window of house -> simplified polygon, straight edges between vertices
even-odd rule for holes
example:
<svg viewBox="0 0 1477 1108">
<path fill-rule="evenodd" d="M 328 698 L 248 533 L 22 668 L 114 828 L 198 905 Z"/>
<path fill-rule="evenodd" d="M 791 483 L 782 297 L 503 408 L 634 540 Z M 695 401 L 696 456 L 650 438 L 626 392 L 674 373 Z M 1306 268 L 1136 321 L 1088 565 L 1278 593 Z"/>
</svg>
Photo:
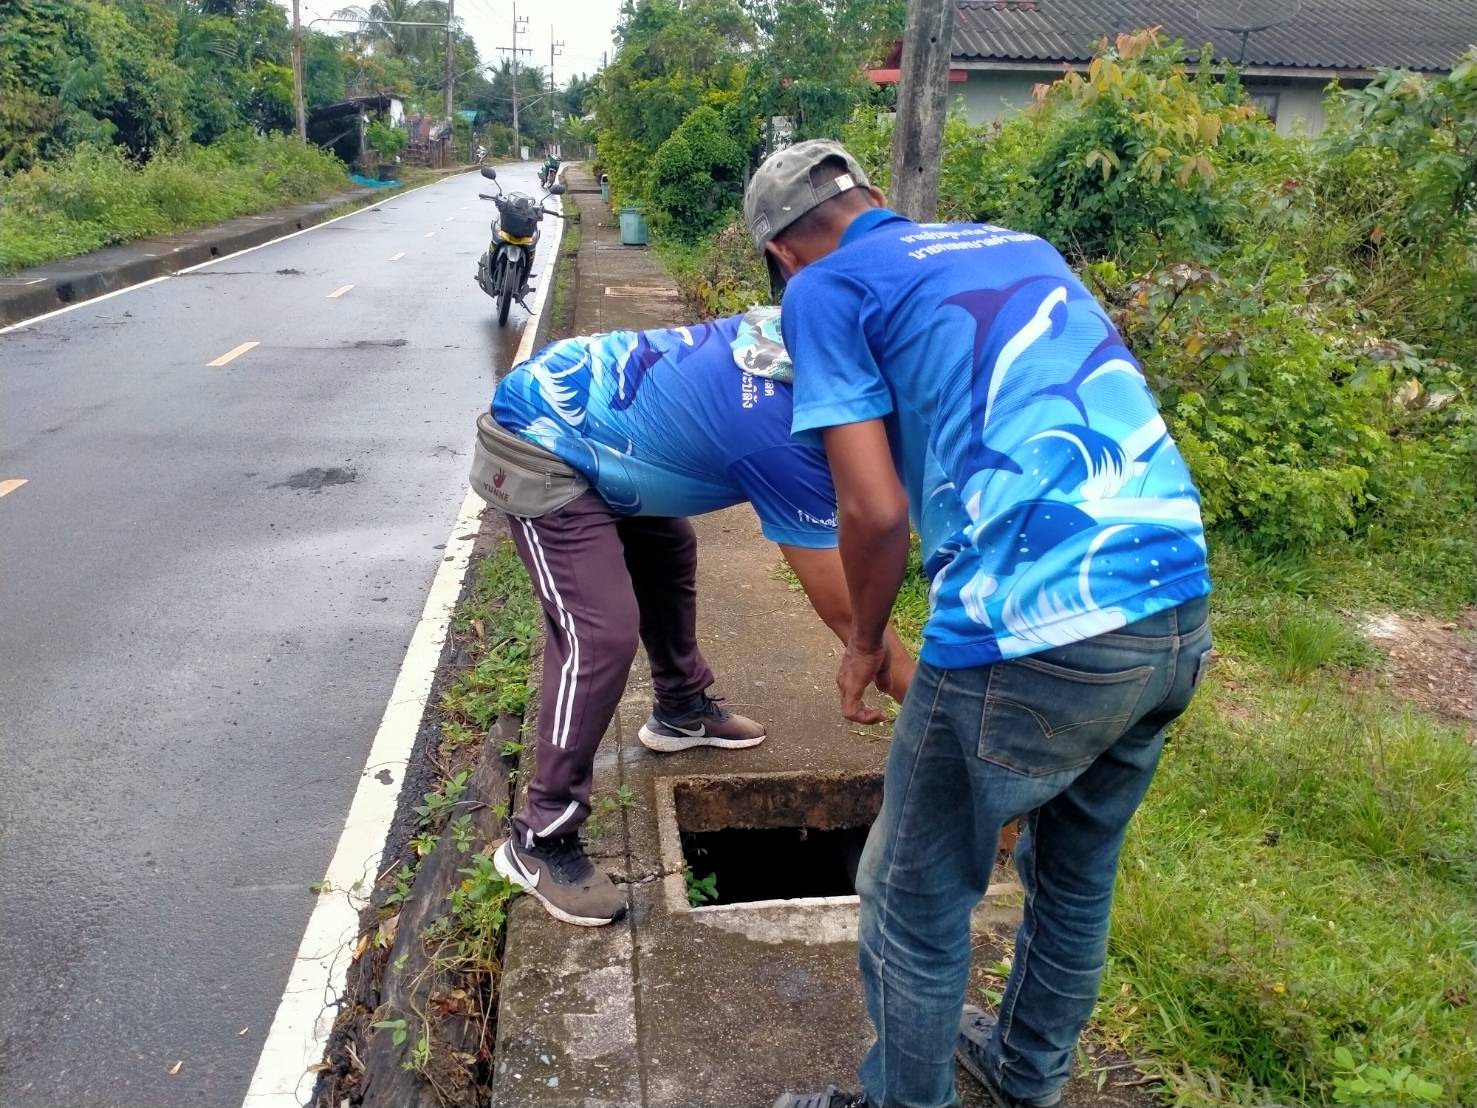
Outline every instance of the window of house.
<svg viewBox="0 0 1477 1108">
<path fill-rule="evenodd" d="M 1278 118 L 1279 93 L 1251 93 L 1249 98 L 1254 106 L 1263 113 L 1275 124 Z"/>
</svg>

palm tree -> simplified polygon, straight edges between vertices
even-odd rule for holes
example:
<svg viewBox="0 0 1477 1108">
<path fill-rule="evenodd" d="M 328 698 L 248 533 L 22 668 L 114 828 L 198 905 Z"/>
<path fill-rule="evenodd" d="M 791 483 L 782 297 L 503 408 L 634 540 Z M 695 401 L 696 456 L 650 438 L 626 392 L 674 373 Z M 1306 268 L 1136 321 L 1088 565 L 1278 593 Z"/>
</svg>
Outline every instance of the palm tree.
<svg viewBox="0 0 1477 1108">
<path fill-rule="evenodd" d="M 373 46 L 382 46 L 388 54 L 407 60 L 423 61 L 428 59 L 446 38 L 433 27 L 402 25 L 408 23 L 434 23 L 444 26 L 447 14 L 446 5 L 442 0 L 375 0 L 367 6 L 350 6 L 334 12 L 336 18 L 358 19 L 363 25 L 359 33 L 367 38 Z"/>
</svg>

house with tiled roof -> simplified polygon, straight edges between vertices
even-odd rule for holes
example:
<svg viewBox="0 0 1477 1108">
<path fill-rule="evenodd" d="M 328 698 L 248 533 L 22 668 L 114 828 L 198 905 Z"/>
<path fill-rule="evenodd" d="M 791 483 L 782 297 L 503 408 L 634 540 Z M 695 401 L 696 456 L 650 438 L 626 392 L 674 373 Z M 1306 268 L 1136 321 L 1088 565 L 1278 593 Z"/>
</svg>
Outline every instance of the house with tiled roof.
<svg viewBox="0 0 1477 1108">
<path fill-rule="evenodd" d="M 951 58 L 951 98 L 961 98 L 971 122 L 989 121 L 1029 103 L 1036 84 L 1058 79 L 1065 70 L 1085 71 L 1099 39 L 1156 25 L 1166 38 L 1183 40 L 1188 60 L 1198 58 L 1203 44 L 1210 43 L 1216 62 L 1237 65 L 1249 94 L 1283 131 L 1318 132 L 1324 125 L 1323 93 L 1332 80 L 1351 88 L 1368 82 L 1380 68 L 1400 68 L 1433 75 L 1449 72 L 1462 52 L 1477 43 L 1477 0 L 962 0 L 957 7 Z M 880 84 L 897 80 L 899 47 L 872 76 Z"/>
</svg>

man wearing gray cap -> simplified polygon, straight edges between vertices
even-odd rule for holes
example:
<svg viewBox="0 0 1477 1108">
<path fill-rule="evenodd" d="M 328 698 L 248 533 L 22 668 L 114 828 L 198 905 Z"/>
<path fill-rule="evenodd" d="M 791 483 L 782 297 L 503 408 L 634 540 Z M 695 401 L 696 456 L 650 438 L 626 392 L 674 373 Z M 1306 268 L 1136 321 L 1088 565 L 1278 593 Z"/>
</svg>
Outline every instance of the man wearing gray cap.
<svg viewBox="0 0 1477 1108">
<path fill-rule="evenodd" d="M 1101 981 L 1113 887 L 1123 835 L 1153 776 L 1167 727 L 1189 704 L 1210 652 L 1207 560 L 1197 492 L 1133 357 L 1103 311 L 1052 246 L 1035 236 L 985 224 L 917 224 L 890 211 L 855 159 L 834 142 L 809 141 L 776 152 L 756 171 L 745 197 L 745 221 L 784 296 L 783 336 L 794 366 L 793 432 L 824 444 L 837 492 L 840 548 L 854 617 L 837 680 L 844 716 L 862 723 L 882 718 L 862 697 L 889 662 L 883 632 L 906 567 L 911 521 L 932 587 L 921 661 L 894 731 L 880 812 L 859 867 L 861 974 L 877 1038 L 859 1069 L 863 1093 L 785 1094 L 775 1108 L 943 1108 L 957 1104 L 955 1056 L 1004 1108 L 1056 1105 Z M 1009 983 L 995 1015 L 966 1005 L 970 913 L 989 883 L 1000 827 L 1018 818 L 1024 826 L 1014 855 L 1026 897 Z"/>
</svg>

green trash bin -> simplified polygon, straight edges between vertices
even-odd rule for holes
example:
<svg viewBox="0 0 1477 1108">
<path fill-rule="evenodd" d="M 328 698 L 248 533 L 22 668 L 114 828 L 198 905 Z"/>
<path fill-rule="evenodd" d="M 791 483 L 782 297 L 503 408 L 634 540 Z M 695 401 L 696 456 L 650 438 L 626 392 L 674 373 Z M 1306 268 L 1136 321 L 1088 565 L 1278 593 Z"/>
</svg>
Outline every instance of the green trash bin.
<svg viewBox="0 0 1477 1108">
<path fill-rule="evenodd" d="M 599 188 L 602 202 L 609 203 L 610 199 L 610 188 L 608 175 L 602 175 L 599 182 Z"/>
<path fill-rule="evenodd" d="M 641 207 L 628 207 L 620 210 L 619 216 L 620 220 L 621 241 L 623 245 L 634 246 L 645 246 L 648 241 L 648 226 Z"/>
</svg>

